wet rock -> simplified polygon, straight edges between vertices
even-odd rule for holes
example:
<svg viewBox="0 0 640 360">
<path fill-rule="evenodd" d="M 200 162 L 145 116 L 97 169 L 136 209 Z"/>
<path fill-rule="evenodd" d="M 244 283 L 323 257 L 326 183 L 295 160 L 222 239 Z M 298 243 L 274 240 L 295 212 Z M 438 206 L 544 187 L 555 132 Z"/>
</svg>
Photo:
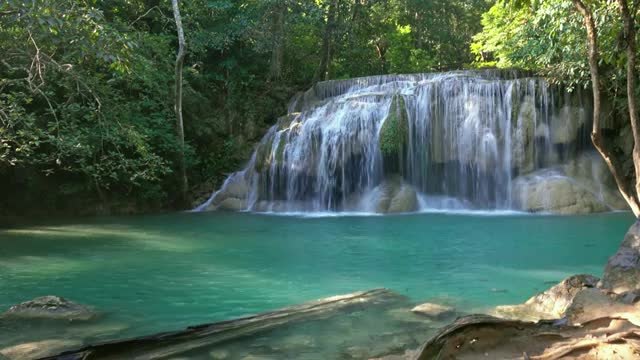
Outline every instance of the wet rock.
<svg viewBox="0 0 640 360">
<path fill-rule="evenodd" d="M 536 295 L 523 304 L 515 305 L 500 306 L 496 307 L 492 314 L 502 318 L 524 320 L 558 319 L 563 317 L 567 309 L 573 301 L 575 296 L 582 290 L 586 288 L 594 288 L 600 280 L 594 276 L 581 274 L 569 277 L 546 291 Z"/>
<path fill-rule="evenodd" d="M 44 296 L 13 306 L 6 311 L 2 316 L 7 317 L 33 318 L 42 319 L 73 320 L 88 320 L 93 318 L 97 315 L 91 309 L 87 307 L 56 296 Z"/>
<path fill-rule="evenodd" d="M 387 179 L 373 190 L 370 197 L 366 197 L 363 201 L 371 203 L 364 207 L 373 207 L 373 210 L 378 213 L 397 213 L 412 212 L 418 210 L 418 204 L 417 193 L 411 185 L 407 184 L 398 176 L 394 176 Z"/>
<path fill-rule="evenodd" d="M 636 221 L 627 232 L 622 243 L 616 253 L 609 258 L 605 269 L 602 281 L 602 287 L 613 291 L 619 293 L 640 289 L 640 221 Z"/>
<path fill-rule="evenodd" d="M 0 350 L 0 354 L 11 360 L 28 360 L 40 358 L 57 354 L 63 351 L 78 347 L 82 345 L 82 342 L 74 340 L 47 340 L 35 342 L 26 343 L 10 347 Z"/>
<path fill-rule="evenodd" d="M 247 200 L 238 198 L 229 197 L 224 200 L 218 205 L 217 209 L 233 211 L 239 211 L 247 209 Z"/>
<path fill-rule="evenodd" d="M 218 209 L 234 211 L 245 210 L 247 207 L 247 200 L 250 190 L 246 178 L 246 171 L 241 171 L 233 174 L 227 179 L 221 188 L 213 197 L 210 204 L 206 209 L 209 210 L 216 210 Z"/>
<path fill-rule="evenodd" d="M 514 182 L 512 195 L 517 207 L 523 210 L 531 212 L 547 212 L 559 214 L 585 214 L 599 212 L 609 211 L 610 207 L 591 189 L 560 173 L 547 170 L 543 170 L 526 176 L 517 178 Z"/>
<path fill-rule="evenodd" d="M 227 350 L 214 350 L 209 353 L 209 357 L 214 360 L 225 360 L 229 358 L 230 358 L 231 355 L 229 351 Z"/>
<path fill-rule="evenodd" d="M 414 313 L 426 316 L 432 318 L 439 318 L 451 314 L 455 311 L 453 307 L 432 303 L 425 303 L 415 307 L 410 310 Z"/>
</svg>

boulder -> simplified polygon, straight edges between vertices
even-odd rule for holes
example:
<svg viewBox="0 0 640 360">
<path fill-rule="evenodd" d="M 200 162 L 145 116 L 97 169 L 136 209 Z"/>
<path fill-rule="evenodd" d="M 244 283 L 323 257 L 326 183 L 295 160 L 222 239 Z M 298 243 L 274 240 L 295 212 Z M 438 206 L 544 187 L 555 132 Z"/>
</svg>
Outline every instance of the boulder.
<svg viewBox="0 0 640 360">
<path fill-rule="evenodd" d="M 244 210 L 247 208 L 247 199 L 250 193 L 250 187 L 247 179 L 248 175 L 246 171 L 240 171 L 230 175 L 220 189 L 213 196 L 209 204 L 206 208 L 208 210 L 215 210 L 219 209 L 235 211 Z"/>
<path fill-rule="evenodd" d="M 0 356 L 3 356 L 11 360 L 31 360 L 54 355 L 66 350 L 83 345 L 80 341 L 72 340 L 45 340 L 41 341 L 21 344 L 6 348 L 0 350 Z"/>
<path fill-rule="evenodd" d="M 594 276 L 582 274 L 569 277 L 558 284 L 545 291 L 534 296 L 528 300 L 524 304 L 501 306 L 496 307 L 492 314 L 501 318 L 534 321 L 545 319 L 557 319 L 562 318 L 578 293 L 586 288 L 594 288 L 600 280 Z"/>
<path fill-rule="evenodd" d="M 564 315 L 568 324 L 577 325 L 596 319 L 609 316 L 620 311 L 629 306 L 620 302 L 609 296 L 601 290 L 596 288 L 589 288 L 578 291 L 575 295 L 570 305 L 568 306 Z"/>
<path fill-rule="evenodd" d="M 619 293 L 640 289 L 640 221 L 636 221 L 627 232 L 622 243 L 616 253 L 609 258 L 605 269 L 602 281 L 602 287 L 613 291 Z"/>
<path fill-rule="evenodd" d="M 248 203 L 246 199 L 242 199 L 233 197 L 231 197 L 224 199 L 217 207 L 217 209 L 224 210 L 235 211 L 239 211 L 246 210 L 248 206 Z"/>
<path fill-rule="evenodd" d="M 453 314 L 454 308 L 449 306 L 432 303 L 425 303 L 417 306 L 411 309 L 412 312 L 432 318 L 440 318 L 444 316 Z"/>
<path fill-rule="evenodd" d="M 94 318 L 96 315 L 94 311 L 87 307 L 56 296 L 44 296 L 13 306 L 4 313 L 1 317 L 12 317 L 42 319 L 65 320 L 88 320 Z"/>
<path fill-rule="evenodd" d="M 597 212 L 611 211 L 611 207 L 591 189 L 572 178 L 566 176 L 559 172 L 547 170 L 543 170 L 526 176 L 520 177 L 514 180 L 512 191 L 512 198 L 517 208 L 531 212 L 547 212 L 559 214 L 585 214 Z"/>
<path fill-rule="evenodd" d="M 398 213 L 413 212 L 418 210 L 418 203 L 417 192 L 411 185 L 407 184 L 398 175 L 388 178 L 375 188 L 369 194 L 364 196 L 362 207 L 380 213 Z"/>
</svg>

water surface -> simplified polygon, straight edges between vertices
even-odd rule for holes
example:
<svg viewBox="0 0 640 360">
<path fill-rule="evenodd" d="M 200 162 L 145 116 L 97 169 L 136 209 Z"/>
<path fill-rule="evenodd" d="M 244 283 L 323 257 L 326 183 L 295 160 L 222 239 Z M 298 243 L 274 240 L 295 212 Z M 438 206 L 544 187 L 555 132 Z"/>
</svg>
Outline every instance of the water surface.
<svg viewBox="0 0 640 360">
<path fill-rule="evenodd" d="M 236 213 L 182 213 L 156 216 L 85 219 L 75 222 L 53 222 L 0 230 L 0 312 L 13 304 L 44 295 L 58 295 L 95 307 L 102 315 L 100 322 L 111 331 L 69 330 L 64 336 L 88 342 L 153 333 L 260 312 L 333 295 L 381 287 L 389 288 L 408 297 L 411 302 L 435 301 L 455 306 L 459 312 L 477 311 L 500 304 L 518 303 L 572 274 L 581 273 L 601 274 L 607 259 L 617 248 L 633 219 L 629 213 L 616 213 L 574 217 L 517 215 L 500 216 L 469 214 L 424 214 L 388 216 L 297 217 Z M 0 347 L 50 337 L 49 324 L 0 323 Z"/>
</svg>

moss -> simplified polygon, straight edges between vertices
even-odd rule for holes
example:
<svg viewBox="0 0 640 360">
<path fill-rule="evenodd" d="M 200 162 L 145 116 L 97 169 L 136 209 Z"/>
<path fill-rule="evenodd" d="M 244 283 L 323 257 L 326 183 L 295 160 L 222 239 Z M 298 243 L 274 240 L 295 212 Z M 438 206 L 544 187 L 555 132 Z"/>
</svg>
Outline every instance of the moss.
<svg viewBox="0 0 640 360">
<path fill-rule="evenodd" d="M 383 156 L 396 155 L 394 154 L 400 155 L 403 148 L 407 141 L 408 133 L 408 122 L 404 98 L 400 95 L 394 95 L 389 112 L 389 114 L 385 120 L 380 131 L 379 140 L 379 146 Z"/>
</svg>

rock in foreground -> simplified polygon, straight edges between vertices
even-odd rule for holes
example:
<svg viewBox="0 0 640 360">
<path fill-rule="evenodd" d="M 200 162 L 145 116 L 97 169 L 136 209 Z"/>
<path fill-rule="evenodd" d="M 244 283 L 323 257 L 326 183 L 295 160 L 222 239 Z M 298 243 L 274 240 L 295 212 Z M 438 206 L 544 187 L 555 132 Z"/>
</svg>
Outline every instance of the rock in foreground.
<svg viewBox="0 0 640 360">
<path fill-rule="evenodd" d="M 536 295 L 529 299 L 526 303 L 518 305 L 497 306 L 492 314 L 503 318 L 534 321 L 544 319 L 558 319 L 563 317 L 567 309 L 572 303 L 576 295 L 582 290 L 586 288 L 594 288 L 600 280 L 594 276 L 582 274 L 569 277 L 546 291 Z"/>
<path fill-rule="evenodd" d="M 608 261 L 604 273 L 602 281 L 602 287 L 609 289 L 617 293 L 640 289 L 640 221 L 636 221 L 628 231 L 622 243 L 617 251 Z"/>
<path fill-rule="evenodd" d="M 2 316 L 5 317 L 13 317 L 39 319 L 66 320 L 88 320 L 93 318 L 97 315 L 90 308 L 56 296 L 44 296 L 13 306 L 6 311 Z"/>
<path fill-rule="evenodd" d="M 435 336 L 425 343 L 416 360 L 453 359 L 536 359 L 555 360 L 559 359 L 572 360 L 602 359 L 615 360 L 638 359 L 637 337 L 640 333 L 640 328 L 627 320 L 614 317 L 606 317 L 587 322 L 578 327 L 553 325 L 547 322 L 535 323 L 501 319 L 480 315 L 471 315 L 457 320 L 452 324 L 444 328 Z"/>
</svg>

